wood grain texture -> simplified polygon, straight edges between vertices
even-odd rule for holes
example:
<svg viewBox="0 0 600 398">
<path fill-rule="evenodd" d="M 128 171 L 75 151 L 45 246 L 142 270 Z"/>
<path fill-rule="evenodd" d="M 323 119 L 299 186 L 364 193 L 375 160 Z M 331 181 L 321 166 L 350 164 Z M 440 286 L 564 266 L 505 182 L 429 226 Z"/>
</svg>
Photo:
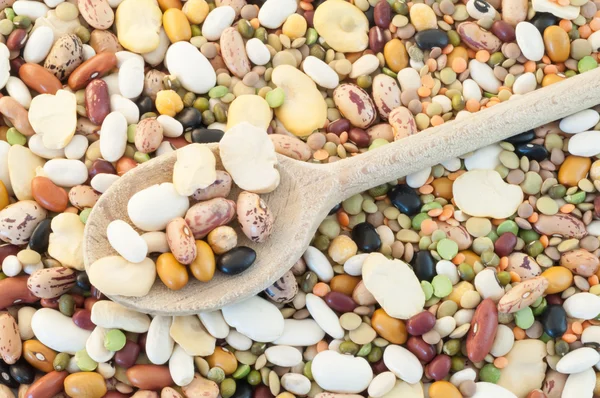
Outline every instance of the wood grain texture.
<svg viewBox="0 0 600 398">
<path fill-rule="evenodd" d="M 225 276 L 217 272 L 212 282 L 202 283 L 192 278 L 187 286 L 179 291 L 169 291 L 158 278 L 149 295 L 141 298 L 110 296 L 115 301 L 145 313 L 172 315 L 184 315 L 213 310 L 228 304 L 240 301 L 263 290 L 284 274 L 301 256 L 322 220 L 333 206 L 349 196 L 479 148 L 600 103 L 600 68 L 511 100 L 458 121 L 453 121 L 358 156 L 327 165 L 317 165 L 297 161 L 278 155 L 281 183 L 277 190 L 267 195 L 261 195 L 275 215 L 274 233 L 266 242 L 259 244 L 249 242 L 236 225 L 239 236 L 239 244 L 251 247 L 257 252 L 257 262 L 245 272 L 236 276 Z M 84 240 L 84 255 L 86 270 L 100 257 L 116 254 L 106 239 L 106 227 L 112 220 L 121 219 L 130 222 L 126 209 L 129 198 L 138 191 L 158 183 L 172 181 L 172 171 L 177 154 L 171 153 L 142 164 L 124 175 L 104 193 L 94 207 L 86 225 Z M 210 147 L 217 159 L 217 167 L 222 169 L 217 146 L 213 143 Z M 239 190 L 233 189 L 230 198 L 235 199 Z"/>
</svg>

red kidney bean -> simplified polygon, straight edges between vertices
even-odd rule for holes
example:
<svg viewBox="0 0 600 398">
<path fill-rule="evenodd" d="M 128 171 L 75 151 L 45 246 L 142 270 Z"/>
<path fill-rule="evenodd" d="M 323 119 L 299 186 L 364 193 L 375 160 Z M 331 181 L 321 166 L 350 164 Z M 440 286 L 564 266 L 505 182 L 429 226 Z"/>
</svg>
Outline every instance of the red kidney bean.
<svg viewBox="0 0 600 398">
<path fill-rule="evenodd" d="M 14 51 L 19 50 L 23 48 L 27 40 L 28 36 L 26 30 L 22 29 L 14 29 L 9 35 L 6 41 L 6 45 L 10 51 Z"/>
<path fill-rule="evenodd" d="M 252 398 L 275 398 L 273 394 L 270 391 L 269 387 L 266 386 L 262 384 L 260 384 L 254 390 Z"/>
<path fill-rule="evenodd" d="M 42 307 L 47 308 L 58 310 L 59 306 L 58 302 L 58 298 L 52 298 L 48 299 L 44 298 L 45 299 L 41 299 L 40 303 Z"/>
<path fill-rule="evenodd" d="M 562 307 L 563 301 L 559 294 L 549 294 L 551 295 L 547 295 L 546 298 L 548 305 L 561 305 Z"/>
<path fill-rule="evenodd" d="M 450 370 L 451 364 L 451 358 L 447 355 L 442 354 L 435 357 L 425 368 L 425 373 L 428 378 L 438 381 L 444 379 L 448 374 Z"/>
<path fill-rule="evenodd" d="M 408 339 L 407 344 L 407 349 L 415 355 L 421 362 L 427 363 L 431 361 L 435 357 L 436 353 L 435 348 L 431 345 L 427 343 L 420 337 L 413 336 Z"/>
<path fill-rule="evenodd" d="M 168 386 L 171 386 L 173 383 L 168 366 L 152 365 L 135 365 L 127 370 L 126 374 L 132 385 L 144 390 L 158 390 Z"/>
<path fill-rule="evenodd" d="M 392 10 L 390 5 L 387 0 L 381 0 L 374 6 L 374 21 L 377 26 L 382 29 L 387 29 L 391 22 L 391 16 Z"/>
<path fill-rule="evenodd" d="M 354 127 L 350 129 L 348 137 L 350 141 L 356 144 L 359 148 L 363 148 L 368 146 L 370 141 L 370 138 L 366 131 L 362 129 Z"/>
<path fill-rule="evenodd" d="M 410 335 L 419 336 L 424 334 L 433 329 L 435 325 L 436 321 L 436 317 L 428 311 L 422 311 L 421 313 L 417 314 L 407 320 L 406 327 L 407 331 Z"/>
<path fill-rule="evenodd" d="M 15 257 L 20 250 L 19 247 L 11 244 L 5 244 L 0 246 L 0 265 L 1 265 L 5 258 L 9 256 L 10 255 L 15 255 Z"/>
<path fill-rule="evenodd" d="M 117 174 L 117 170 L 115 168 L 112 163 L 102 159 L 96 159 L 92 164 L 88 172 L 88 175 L 90 180 L 95 176 L 102 173 L 113 174 Z"/>
<path fill-rule="evenodd" d="M 515 247 L 517 243 L 517 237 L 511 232 L 506 232 L 499 237 L 494 244 L 494 248 L 496 253 L 499 257 L 507 256 L 512 252 Z"/>
<path fill-rule="evenodd" d="M 471 327 L 468 333 L 466 344 L 467 355 L 470 360 L 474 362 L 481 362 L 490 351 L 493 344 L 498 324 L 498 313 L 496 305 L 491 299 L 484 299 L 478 306 L 471 322 Z"/>
<path fill-rule="evenodd" d="M 10 67 L 11 65 L 10 75 L 13 76 L 18 77 L 20 68 L 26 63 L 24 59 L 21 57 L 17 57 L 15 58 L 10 60 Z"/>
<path fill-rule="evenodd" d="M 17 276 L 0 280 L 0 311 L 15 304 L 37 303 L 40 299 L 31 293 L 27 286 L 27 281 L 29 276 Z"/>
<path fill-rule="evenodd" d="M 40 378 L 31 385 L 25 394 L 25 398 L 46 398 L 55 396 L 63 391 L 63 385 L 64 381 L 69 374 L 68 372 L 64 371 L 59 372 L 53 371 Z"/>
<path fill-rule="evenodd" d="M 135 363 L 137 359 L 140 352 L 140 346 L 136 343 L 130 340 L 127 340 L 125 346 L 119 351 L 115 353 L 114 359 L 116 364 L 124 368 L 131 368 Z"/>
<path fill-rule="evenodd" d="M 349 120 L 344 118 L 340 118 L 330 123 L 327 127 L 327 132 L 335 134 L 339 136 L 343 131 L 349 132 L 351 127 Z"/>
<path fill-rule="evenodd" d="M 388 371 L 388 369 L 384 363 L 383 359 L 371 364 L 372 369 L 375 374 L 379 374 Z"/>
<path fill-rule="evenodd" d="M 516 38 L 515 28 L 511 25 L 506 22 L 499 20 L 501 21 L 496 21 L 492 24 L 491 28 L 491 32 L 496 36 L 503 42 L 513 42 Z"/>
<path fill-rule="evenodd" d="M 93 124 L 101 125 L 104 119 L 110 112 L 110 97 L 107 83 L 101 79 L 94 79 L 85 87 L 85 103 L 88 117 Z"/>
<path fill-rule="evenodd" d="M 352 298 L 342 293 L 332 291 L 327 294 L 324 299 L 328 306 L 334 310 L 342 313 L 351 312 L 357 307 L 357 305 Z"/>
<path fill-rule="evenodd" d="M 368 36 L 369 47 L 374 53 L 382 52 L 386 43 L 386 39 L 383 30 L 377 26 L 374 26 L 370 28 Z"/>
<path fill-rule="evenodd" d="M 95 326 L 91 320 L 91 311 L 87 309 L 77 309 L 73 315 L 72 319 L 75 324 L 81 329 L 93 331 L 95 328 Z"/>
</svg>

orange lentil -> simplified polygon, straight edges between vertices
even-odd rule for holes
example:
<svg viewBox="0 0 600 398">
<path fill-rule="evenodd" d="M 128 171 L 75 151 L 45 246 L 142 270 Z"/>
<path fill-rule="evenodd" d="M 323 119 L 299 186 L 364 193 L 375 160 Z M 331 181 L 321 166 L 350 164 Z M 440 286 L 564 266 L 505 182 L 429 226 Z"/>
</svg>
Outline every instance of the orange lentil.
<svg viewBox="0 0 600 398">
<path fill-rule="evenodd" d="M 445 87 L 442 87 L 441 89 L 440 87 L 439 94 L 444 95 L 445 95 L 445 93 L 449 90 Z"/>
<path fill-rule="evenodd" d="M 452 61 L 452 63 L 451 67 L 454 72 L 458 74 L 464 72 L 467 68 L 467 63 L 465 59 L 458 57 Z"/>
<path fill-rule="evenodd" d="M 260 26 L 260 20 L 259 22 L 258 18 L 254 18 L 250 20 L 251 27 L 252 26 L 254 29 L 258 29 Z"/>
<path fill-rule="evenodd" d="M 452 181 L 456 180 L 458 177 L 466 172 L 466 170 L 458 170 L 460 171 L 453 172 L 448 175 L 448 179 Z"/>
<path fill-rule="evenodd" d="M 591 34 L 592 33 L 590 28 L 587 24 L 579 27 L 578 30 L 581 38 L 583 39 L 587 39 Z"/>
<path fill-rule="evenodd" d="M 300 4 L 300 8 L 306 11 L 315 9 L 314 8 L 314 6 L 310 3 L 306 3 L 308 2 L 301 1 Z"/>
<path fill-rule="evenodd" d="M 597 275 L 593 275 L 589 277 L 588 278 L 588 283 L 592 286 L 596 285 L 600 283 L 599 277 Z"/>
<path fill-rule="evenodd" d="M 430 122 L 433 127 L 438 126 L 444 123 L 444 119 L 439 115 L 435 115 L 431 118 Z"/>
<path fill-rule="evenodd" d="M 440 221 L 445 221 L 452 217 L 453 213 L 452 211 L 447 210 L 443 210 L 441 215 L 438 217 Z"/>
<path fill-rule="evenodd" d="M 326 284 L 322 282 L 318 282 L 314 287 L 313 290 L 313 294 L 320 297 L 324 297 L 328 292 L 329 294 L 330 289 L 329 285 Z"/>
<path fill-rule="evenodd" d="M 388 29 L 389 29 L 391 33 L 396 33 L 396 32 L 398 28 L 399 27 L 397 27 L 391 23 L 390 22 Z"/>
<path fill-rule="evenodd" d="M 431 217 L 437 217 L 441 215 L 443 210 L 438 208 L 436 209 L 429 210 L 427 214 Z"/>
<path fill-rule="evenodd" d="M 75 207 L 69 207 L 63 211 L 65 212 L 63 213 L 69 213 L 78 214 L 78 209 Z"/>
<path fill-rule="evenodd" d="M 572 22 L 564 19 L 559 22 L 559 27 L 560 27 L 568 33 L 569 32 L 572 30 Z"/>
<path fill-rule="evenodd" d="M 580 335 L 583 331 L 583 328 L 581 323 L 579 322 L 573 322 L 571 326 L 571 327 L 573 331 L 576 335 Z"/>
<path fill-rule="evenodd" d="M 321 352 L 327 350 L 328 348 L 328 343 L 325 341 L 319 341 L 321 342 L 317 343 L 317 352 Z"/>
<path fill-rule="evenodd" d="M 523 340 L 526 336 L 526 334 L 524 330 L 516 326 L 513 329 L 513 333 L 515 337 L 516 340 Z"/>
<path fill-rule="evenodd" d="M 511 282 L 519 282 L 521 281 L 521 277 L 515 272 L 514 271 L 510 271 L 509 273 L 511 277 Z"/>
<path fill-rule="evenodd" d="M 447 55 L 451 53 L 454 49 L 454 46 L 452 44 L 448 44 L 442 49 L 442 53 Z"/>
<path fill-rule="evenodd" d="M 417 90 L 418 95 L 423 98 L 430 96 L 431 92 L 432 91 L 428 88 L 423 86 Z"/>
<path fill-rule="evenodd" d="M 497 89 L 500 91 L 504 90 L 508 90 L 508 91 L 512 92 L 512 90 L 510 87 L 502 86 L 501 86 Z"/>
<path fill-rule="evenodd" d="M 545 54 L 542 58 L 542 63 L 547 64 L 551 64 L 551 62 L 550 58 L 546 55 Z"/>
<path fill-rule="evenodd" d="M 596 17 L 600 17 L 600 10 L 599 10 L 593 15 Z"/>
<path fill-rule="evenodd" d="M 503 357 L 499 357 L 495 359 L 493 363 L 498 369 L 501 369 L 507 366 L 508 365 L 508 361 L 507 358 Z"/>
<path fill-rule="evenodd" d="M 593 32 L 600 30 L 600 19 L 599 17 L 595 17 L 590 21 L 589 25 Z"/>
<path fill-rule="evenodd" d="M 499 263 L 499 267 L 501 270 L 505 270 L 508 266 L 509 265 L 509 261 L 507 256 L 503 256 L 502 258 L 501 256 Z"/>
<path fill-rule="evenodd" d="M 554 74 L 558 73 L 558 68 L 555 66 L 557 65 L 546 65 L 543 70 L 545 74 Z"/>
<path fill-rule="evenodd" d="M 447 23 L 451 25 L 454 23 L 454 18 L 453 20 L 452 16 L 448 15 L 444 15 L 443 20 Z"/>
<path fill-rule="evenodd" d="M 421 232 L 425 235 L 429 235 L 433 234 L 434 231 L 438 229 L 437 223 L 434 220 L 430 219 L 425 219 L 421 224 Z"/>
<path fill-rule="evenodd" d="M 430 88 L 430 89 L 434 87 L 435 83 L 435 82 L 432 76 L 428 74 L 426 75 L 424 75 L 421 79 L 421 84 L 425 87 Z"/>
<path fill-rule="evenodd" d="M 453 264 L 458 265 L 462 264 L 465 261 L 466 257 L 463 253 L 458 253 L 452 260 Z"/>
<path fill-rule="evenodd" d="M 434 190 L 432 186 L 430 185 L 423 185 L 423 186 L 419 188 L 419 192 L 423 194 L 431 194 L 433 191 Z"/>
<path fill-rule="evenodd" d="M 571 204 L 566 204 L 561 207 L 560 208 L 560 212 L 565 213 L 570 213 L 575 209 L 575 205 Z"/>
<path fill-rule="evenodd" d="M 566 67 L 564 63 L 558 63 L 554 65 L 557 67 L 557 68 L 559 72 L 564 72 L 566 69 Z"/>
<path fill-rule="evenodd" d="M 539 216 L 538 214 L 534 212 L 527 220 L 531 223 L 535 223 L 538 220 Z"/>
<path fill-rule="evenodd" d="M 492 222 L 493 225 L 498 226 L 503 223 L 503 222 L 507 220 L 505 219 L 493 219 Z"/>
<path fill-rule="evenodd" d="M 476 52 L 475 51 L 471 49 L 467 49 L 467 52 L 468 58 L 475 58 L 476 54 Z"/>
<path fill-rule="evenodd" d="M 431 103 L 427 101 L 424 101 L 421 103 L 422 107 L 422 111 L 424 114 Z"/>
<path fill-rule="evenodd" d="M 572 343 L 576 341 L 577 340 L 577 336 L 573 334 L 567 333 L 566 333 L 562 336 L 562 340 L 563 340 L 568 343 Z"/>
<path fill-rule="evenodd" d="M 425 183 L 427 184 L 431 184 L 433 182 L 434 178 L 433 176 L 429 176 Z"/>
<path fill-rule="evenodd" d="M 476 112 L 480 109 L 480 105 L 479 101 L 476 100 L 472 98 L 466 101 L 466 108 L 470 113 Z"/>
<path fill-rule="evenodd" d="M 476 56 L 475 58 L 480 62 L 484 63 L 488 61 L 490 59 L 490 55 L 488 51 L 484 50 L 479 50 L 478 52 L 477 50 Z"/>
<path fill-rule="evenodd" d="M 436 71 L 437 67 L 437 62 L 435 59 L 431 58 L 430 58 L 426 61 L 426 65 L 428 66 L 430 72 L 432 72 Z"/>
<path fill-rule="evenodd" d="M 536 63 L 533 61 L 528 61 L 524 63 L 525 72 L 535 72 L 536 68 Z"/>
<path fill-rule="evenodd" d="M 343 211 L 338 211 L 337 215 L 337 219 L 339 224 L 344 227 L 347 227 L 349 224 L 349 215 Z"/>
</svg>

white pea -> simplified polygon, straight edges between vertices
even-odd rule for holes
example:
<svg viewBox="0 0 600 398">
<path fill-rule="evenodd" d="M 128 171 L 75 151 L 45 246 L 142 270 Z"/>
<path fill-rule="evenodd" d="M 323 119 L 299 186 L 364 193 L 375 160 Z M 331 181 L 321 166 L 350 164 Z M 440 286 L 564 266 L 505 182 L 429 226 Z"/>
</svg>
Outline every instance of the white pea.
<svg viewBox="0 0 600 398">
<path fill-rule="evenodd" d="M 17 276 L 22 270 L 22 265 L 15 255 L 8 255 L 2 263 L 2 271 L 6 276 L 11 277 Z"/>
</svg>

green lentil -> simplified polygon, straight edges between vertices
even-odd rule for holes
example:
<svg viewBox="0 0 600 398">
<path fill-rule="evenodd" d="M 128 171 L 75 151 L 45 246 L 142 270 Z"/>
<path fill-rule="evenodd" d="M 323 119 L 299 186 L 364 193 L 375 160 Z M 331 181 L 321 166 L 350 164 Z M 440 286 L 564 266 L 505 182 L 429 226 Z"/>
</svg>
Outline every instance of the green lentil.
<svg viewBox="0 0 600 398">
<path fill-rule="evenodd" d="M 385 145 L 390 143 L 386 140 L 382 138 L 378 138 L 374 140 L 373 141 L 369 147 L 368 149 L 371 150 L 373 150 L 384 145 Z"/>
<path fill-rule="evenodd" d="M 85 224 L 86 224 L 88 218 L 92 210 L 91 208 L 86 208 L 80 212 L 79 217 L 81 222 Z"/>
<path fill-rule="evenodd" d="M 497 273 L 497 278 L 501 286 L 506 286 L 510 283 L 511 279 L 511 277 L 510 273 L 505 271 L 502 271 Z"/>
<path fill-rule="evenodd" d="M 445 275 L 436 275 L 433 279 L 431 283 L 433 287 L 435 297 L 443 298 L 447 296 L 452 292 L 453 288 L 451 280 Z"/>
<path fill-rule="evenodd" d="M 193 107 L 197 109 L 202 112 L 209 110 L 210 104 L 209 106 L 209 101 L 207 98 L 203 97 L 199 97 L 193 102 Z"/>
<path fill-rule="evenodd" d="M 307 361 L 309 362 L 306 362 L 303 368 L 303 375 L 312 381 L 313 380 L 312 369 L 312 361 Z"/>
<path fill-rule="evenodd" d="M 245 378 L 250 372 L 251 368 L 249 365 L 243 364 L 241 365 L 240 365 L 232 375 L 233 378 L 237 380 Z"/>
<path fill-rule="evenodd" d="M 446 238 L 440 240 L 437 245 L 437 251 L 443 259 L 450 260 L 455 257 L 458 252 L 458 247 L 457 243 L 452 240 Z"/>
<path fill-rule="evenodd" d="M 530 307 L 527 307 L 520 310 L 515 313 L 515 321 L 516 325 L 525 330 L 532 326 L 535 320 L 533 313 Z"/>
<path fill-rule="evenodd" d="M 75 302 L 74 297 L 68 294 L 62 294 L 58 301 L 59 309 L 61 313 L 67 316 L 71 316 L 74 314 L 75 308 Z"/>
<path fill-rule="evenodd" d="M 7 142 L 11 145 L 25 145 L 28 139 L 15 128 L 13 127 L 12 127 L 7 130 L 6 135 Z"/>
<path fill-rule="evenodd" d="M 137 151 L 134 154 L 133 158 L 136 162 L 141 163 L 142 163 L 146 162 L 150 160 L 150 156 L 149 154 Z"/>
<path fill-rule="evenodd" d="M 359 348 L 357 344 L 351 341 L 346 341 L 342 343 L 341 343 L 339 347 L 340 351 L 343 354 L 347 354 L 354 355 L 359 352 Z"/>
<path fill-rule="evenodd" d="M 578 71 L 581 73 L 594 69 L 598 66 L 598 62 L 592 57 L 588 55 L 586 55 L 578 61 L 577 68 L 578 66 Z"/>
<path fill-rule="evenodd" d="M 107 350 L 112 351 L 119 351 L 125 346 L 126 342 L 126 337 L 124 333 L 120 330 L 116 329 L 112 329 L 106 333 L 104 340 L 104 346 Z"/>
<path fill-rule="evenodd" d="M 427 219 L 431 219 L 431 217 L 426 213 L 418 213 L 412 220 L 412 228 L 417 231 L 420 231 L 422 222 Z"/>
<path fill-rule="evenodd" d="M 427 281 L 421 281 L 421 286 L 423 291 L 425 295 L 425 299 L 428 300 L 432 298 L 434 293 L 434 289 L 431 283 Z"/>
<path fill-rule="evenodd" d="M 98 367 L 98 363 L 91 358 L 85 349 L 78 351 L 75 355 L 75 360 L 77 365 L 81 370 L 85 372 L 89 372 L 93 371 Z"/>
<path fill-rule="evenodd" d="M 461 345 L 461 341 L 458 339 L 451 339 L 444 343 L 442 350 L 444 354 L 451 356 L 453 356 L 460 352 Z"/>
<path fill-rule="evenodd" d="M 0 21 L 0 34 L 7 36 L 13 31 L 14 27 L 14 25 L 10 19 L 4 19 Z"/>
<path fill-rule="evenodd" d="M 236 383 L 234 379 L 232 378 L 225 378 L 220 384 L 220 388 L 221 396 L 224 398 L 229 398 L 233 396 L 235 394 L 236 390 Z"/>
<path fill-rule="evenodd" d="M 284 104 L 285 97 L 285 93 L 282 88 L 277 88 L 273 90 L 272 90 L 267 93 L 265 98 L 270 107 L 274 109 L 279 107 Z"/>
<path fill-rule="evenodd" d="M 506 232 L 510 232 L 514 234 L 515 235 L 517 235 L 519 231 L 519 228 L 515 221 L 509 220 L 507 220 L 503 222 L 497 227 L 496 233 L 500 236 Z"/>
<path fill-rule="evenodd" d="M 499 369 L 492 364 L 485 364 L 479 373 L 479 377 L 481 381 L 485 382 L 494 383 L 494 384 L 498 382 L 500 378 L 501 374 L 500 369 Z"/>
<path fill-rule="evenodd" d="M 371 350 L 371 351 L 367 356 L 367 360 L 371 363 L 375 363 L 382 359 L 383 354 L 383 350 L 379 347 L 378 346 L 374 346 Z"/>
<path fill-rule="evenodd" d="M 373 346 L 372 343 L 368 343 L 360 347 L 359 351 L 356 354 L 356 356 L 364 357 L 368 356 L 371 351 Z"/>
</svg>

